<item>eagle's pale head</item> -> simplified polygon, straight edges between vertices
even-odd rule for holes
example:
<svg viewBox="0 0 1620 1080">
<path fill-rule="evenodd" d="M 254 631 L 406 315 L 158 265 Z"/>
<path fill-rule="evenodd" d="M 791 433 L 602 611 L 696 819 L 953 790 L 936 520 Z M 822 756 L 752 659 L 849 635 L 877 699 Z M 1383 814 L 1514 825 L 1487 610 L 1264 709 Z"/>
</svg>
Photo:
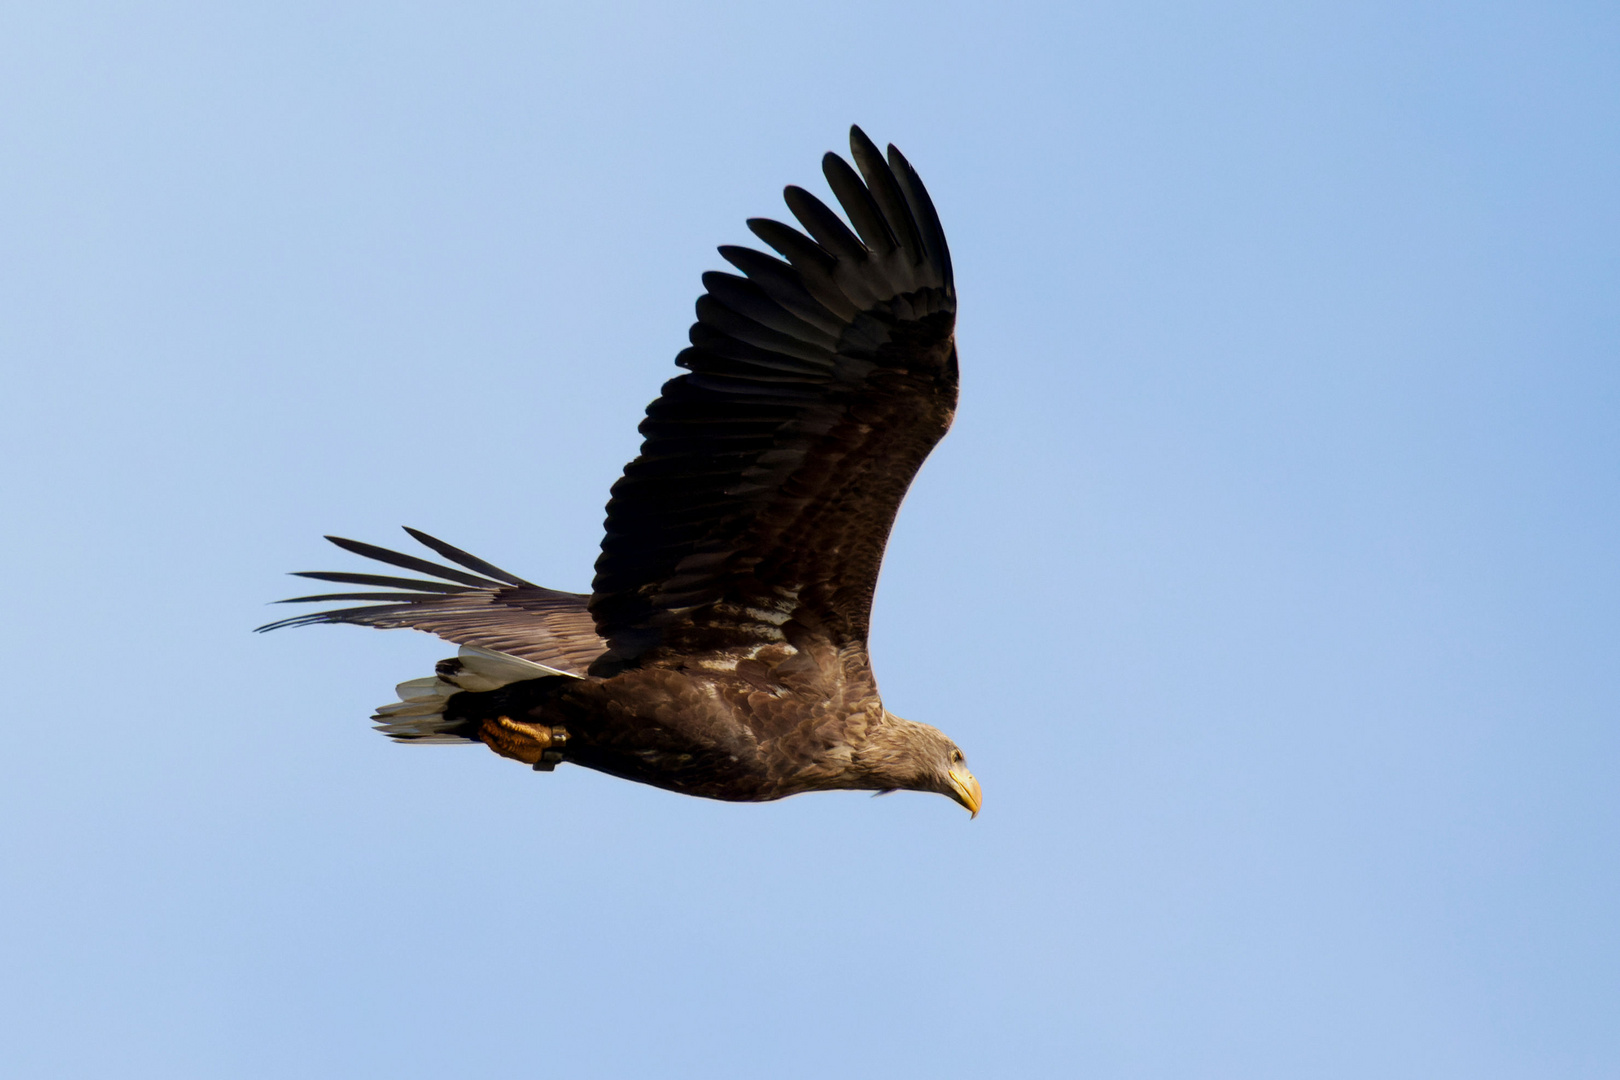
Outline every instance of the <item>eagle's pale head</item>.
<svg viewBox="0 0 1620 1080">
<path fill-rule="evenodd" d="M 856 751 L 853 761 L 866 786 L 884 790 L 900 789 L 935 792 L 951 798 L 966 807 L 975 818 L 982 804 L 982 792 L 979 782 L 967 768 L 964 755 L 954 742 L 934 727 L 899 717 L 885 710 L 882 723 L 869 733 L 866 743 Z"/>
</svg>

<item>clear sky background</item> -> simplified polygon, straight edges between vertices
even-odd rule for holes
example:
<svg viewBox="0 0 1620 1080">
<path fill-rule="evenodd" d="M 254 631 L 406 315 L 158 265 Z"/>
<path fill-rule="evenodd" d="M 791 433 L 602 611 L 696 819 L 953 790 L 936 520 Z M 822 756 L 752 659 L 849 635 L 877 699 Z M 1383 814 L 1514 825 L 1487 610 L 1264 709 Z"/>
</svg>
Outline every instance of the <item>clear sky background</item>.
<svg viewBox="0 0 1620 1080">
<path fill-rule="evenodd" d="M 964 4 L 52 3 L 0 11 L 0 331 L 6 729 L 0 760 L 0 1072 L 16 1077 L 1614 1077 L 1620 1073 L 1620 20 L 1614 4 L 1465 2 Z M 550 586 L 588 589 L 607 489 L 638 444 L 634 426 L 682 347 L 700 277 L 792 181 L 823 191 L 818 162 L 854 122 L 904 149 L 931 188 L 955 251 L 963 407 L 902 511 L 877 598 L 873 651 L 889 708 L 943 728 L 965 748 L 987 794 L 979 820 L 939 796 L 827 794 L 750 807 L 687 799 L 569 767 L 540 776 L 477 748 L 402 748 L 370 732 L 367 714 L 450 650 L 428 636 L 337 627 L 252 635 L 303 569 L 361 568 L 320 533 L 398 544 L 413 524 Z"/>
</svg>

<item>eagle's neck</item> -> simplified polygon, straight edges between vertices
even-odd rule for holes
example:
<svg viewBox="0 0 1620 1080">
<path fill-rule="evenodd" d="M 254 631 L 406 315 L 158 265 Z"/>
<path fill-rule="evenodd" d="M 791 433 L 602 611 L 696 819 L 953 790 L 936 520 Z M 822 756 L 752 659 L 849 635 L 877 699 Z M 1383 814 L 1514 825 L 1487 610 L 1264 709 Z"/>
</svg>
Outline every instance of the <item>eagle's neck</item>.
<svg viewBox="0 0 1620 1080">
<path fill-rule="evenodd" d="M 947 741 L 941 732 L 929 725 L 899 717 L 884 710 L 880 719 L 866 730 L 864 740 L 854 743 L 848 777 L 857 782 L 846 785 L 854 788 L 876 790 L 904 789 L 913 790 L 933 790 L 932 761 L 937 744 Z"/>
</svg>

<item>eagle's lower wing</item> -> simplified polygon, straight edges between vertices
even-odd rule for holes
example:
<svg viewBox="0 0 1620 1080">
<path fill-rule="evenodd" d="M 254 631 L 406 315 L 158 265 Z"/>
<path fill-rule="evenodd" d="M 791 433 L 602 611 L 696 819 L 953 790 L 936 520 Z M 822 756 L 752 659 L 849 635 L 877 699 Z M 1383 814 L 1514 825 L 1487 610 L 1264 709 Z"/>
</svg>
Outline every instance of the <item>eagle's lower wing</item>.
<svg viewBox="0 0 1620 1080">
<path fill-rule="evenodd" d="M 790 186 L 785 199 L 809 236 L 774 221 L 755 219 L 748 224 L 785 262 L 746 248 L 722 247 L 720 253 L 746 276 L 707 273 L 688 347 L 676 361 L 691 372 L 667 382 L 642 424 L 643 448 L 613 488 L 590 606 L 599 633 L 619 660 L 630 662 L 654 649 L 687 654 L 758 644 L 790 618 L 836 644 L 865 641 L 873 592 L 891 522 L 916 471 L 950 424 L 956 403 L 955 294 L 948 251 L 932 202 L 909 164 L 891 145 L 887 161 L 857 127 L 850 139 L 859 174 L 833 153 L 824 157 L 824 171 L 855 232 L 808 192 Z"/>
<path fill-rule="evenodd" d="M 440 579 L 429 580 L 344 572 L 306 572 L 296 575 L 323 581 L 383 588 L 385 592 L 334 593 L 294 598 L 281 603 L 372 601 L 371 605 L 316 612 L 284 619 L 259 628 L 263 631 L 287 626 L 333 623 L 423 630 L 453 642 L 513 655 L 568 674 L 581 675 L 606 649 L 587 610 L 587 596 L 539 587 L 422 532 L 407 529 L 418 541 L 476 574 L 340 537 L 327 538 L 345 550 Z"/>
</svg>

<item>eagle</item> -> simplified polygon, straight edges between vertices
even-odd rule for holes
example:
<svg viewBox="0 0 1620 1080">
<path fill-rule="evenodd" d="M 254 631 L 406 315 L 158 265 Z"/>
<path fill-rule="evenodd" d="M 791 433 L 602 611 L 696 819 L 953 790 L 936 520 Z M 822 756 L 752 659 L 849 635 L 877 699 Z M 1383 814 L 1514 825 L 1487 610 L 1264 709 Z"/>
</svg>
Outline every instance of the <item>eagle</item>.
<svg viewBox="0 0 1620 1080">
<path fill-rule="evenodd" d="M 888 535 L 904 495 L 923 461 L 949 428 L 957 401 L 956 296 L 946 240 L 930 197 L 908 160 L 891 144 L 885 156 L 858 127 L 851 128 L 851 163 L 828 152 L 822 170 L 845 218 L 798 185 L 785 188 L 785 203 L 803 230 L 767 218 L 749 219 L 748 228 L 775 253 L 724 245 L 718 253 L 740 273 L 706 272 L 680 368 L 645 411 L 640 452 L 612 487 L 590 596 L 541 587 L 416 529 L 407 533 L 453 566 L 342 537 L 326 537 L 340 549 L 423 577 L 347 572 L 302 572 L 296 576 L 371 590 L 296 597 L 281 603 L 366 602 L 287 618 L 258 629 L 334 623 L 425 631 L 462 646 L 429 677 L 406 681 L 372 719 L 387 737 L 411 743 L 477 743 L 545 772 L 565 762 L 687 795 L 758 802 L 826 789 L 943 793 L 977 816 L 983 795 L 957 744 L 937 729 L 886 710 L 867 653 L 870 609 Z"/>
</svg>

